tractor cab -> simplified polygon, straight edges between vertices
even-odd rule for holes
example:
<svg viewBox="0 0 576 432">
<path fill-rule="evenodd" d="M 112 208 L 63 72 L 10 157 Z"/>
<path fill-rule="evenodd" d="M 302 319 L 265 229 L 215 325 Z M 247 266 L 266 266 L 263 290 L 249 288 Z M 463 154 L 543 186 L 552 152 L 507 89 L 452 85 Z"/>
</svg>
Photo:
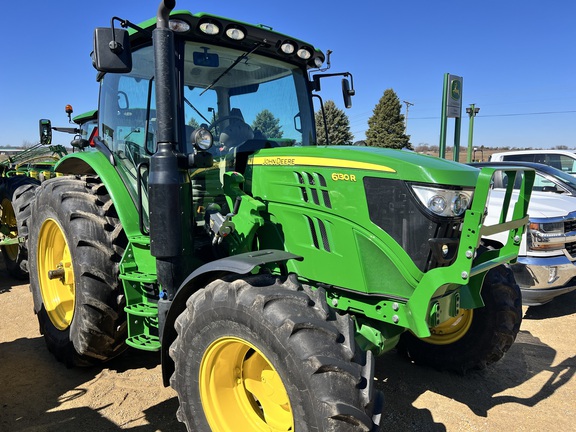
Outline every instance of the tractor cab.
<svg viewBox="0 0 576 432">
<path fill-rule="evenodd" d="M 213 161 L 191 167 L 196 218 L 201 222 L 208 195 L 211 201 L 221 193 L 224 171 L 246 172 L 249 154 L 275 147 L 316 145 L 316 135 L 311 91 L 314 85 L 308 78 L 308 69 L 320 67 L 325 55 L 303 42 L 286 39 L 262 26 L 243 27 L 218 17 L 181 12 L 171 14 L 170 25 L 175 30 L 176 72 L 175 146 L 177 152 L 188 156 L 208 151 Z M 143 217 L 148 219 L 147 182 L 150 158 L 157 152 L 158 128 L 153 47 L 143 31 L 153 27 L 157 23 L 153 20 L 142 24 L 140 30 L 131 30 L 130 68 L 121 73 L 100 73 L 99 141 L 110 151 L 119 172 L 134 198 L 142 199 Z M 213 145 L 198 147 L 195 143 L 199 135 L 207 138 Z"/>
</svg>

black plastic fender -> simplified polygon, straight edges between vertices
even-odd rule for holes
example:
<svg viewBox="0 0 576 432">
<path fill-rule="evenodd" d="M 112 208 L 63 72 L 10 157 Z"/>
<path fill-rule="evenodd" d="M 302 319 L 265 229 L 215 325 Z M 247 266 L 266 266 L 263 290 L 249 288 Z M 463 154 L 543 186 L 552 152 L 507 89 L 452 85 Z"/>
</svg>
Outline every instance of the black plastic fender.
<svg viewBox="0 0 576 432">
<path fill-rule="evenodd" d="M 177 318 L 186 307 L 186 301 L 196 291 L 203 288 L 213 280 L 232 273 L 241 275 L 248 274 L 258 266 L 274 263 L 279 265 L 283 274 L 287 274 L 286 262 L 291 259 L 302 261 L 303 257 L 285 251 L 266 249 L 235 255 L 210 262 L 198 268 L 187 277 L 181 285 L 172 301 L 160 299 L 158 303 L 159 328 L 162 346 L 161 355 L 163 383 L 166 387 L 170 385 L 169 381 L 174 369 L 174 364 L 168 353 L 170 346 L 177 336 L 174 328 L 174 324 Z"/>
</svg>

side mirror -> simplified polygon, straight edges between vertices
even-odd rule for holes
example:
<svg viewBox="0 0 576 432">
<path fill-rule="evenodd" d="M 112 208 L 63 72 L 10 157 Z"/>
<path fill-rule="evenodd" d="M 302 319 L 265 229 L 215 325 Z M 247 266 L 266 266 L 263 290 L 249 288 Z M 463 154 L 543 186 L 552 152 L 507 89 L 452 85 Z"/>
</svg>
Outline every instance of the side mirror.
<svg viewBox="0 0 576 432">
<path fill-rule="evenodd" d="M 351 97 L 355 94 L 355 90 L 351 88 L 350 83 L 346 78 L 342 78 L 342 91 L 345 107 L 348 109 L 352 107 L 352 102 Z"/>
<path fill-rule="evenodd" d="M 94 32 L 94 49 L 92 53 L 92 59 L 94 68 L 100 72 L 129 73 L 132 69 L 132 62 L 130 42 L 128 31 L 124 29 L 102 28 L 96 28 Z"/>
<path fill-rule="evenodd" d="M 39 125 L 40 143 L 44 145 L 48 145 L 51 144 L 52 140 L 52 132 L 51 121 L 47 119 L 40 119 L 39 121 Z"/>
</svg>

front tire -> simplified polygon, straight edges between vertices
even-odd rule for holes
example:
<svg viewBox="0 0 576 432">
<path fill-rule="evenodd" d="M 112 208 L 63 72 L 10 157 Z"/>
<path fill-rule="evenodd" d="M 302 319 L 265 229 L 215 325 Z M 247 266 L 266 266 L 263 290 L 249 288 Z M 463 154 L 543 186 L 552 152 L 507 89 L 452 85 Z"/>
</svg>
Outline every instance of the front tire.
<svg viewBox="0 0 576 432">
<path fill-rule="evenodd" d="M 258 275 L 232 281 L 216 280 L 190 297 L 186 309 L 176 321 L 177 338 L 170 348 L 170 355 L 176 364 L 171 384 L 178 394 L 180 402 L 178 417 L 191 430 L 220 432 L 232 430 L 253 431 L 378 431 L 382 394 L 373 388 L 373 358 L 370 352 L 364 353 L 355 346 L 353 324 L 349 316 L 339 315 L 326 306 L 324 290 L 313 291 L 301 285 L 293 274 L 285 281 L 276 280 L 272 275 Z"/>
<path fill-rule="evenodd" d="M 490 270 L 485 277 L 481 294 L 486 306 L 475 309 L 463 309 L 458 316 L 432 330 L 432 337 L 420 339 L 410 332 L 403 333 L 397 348 L 399 353 L 418 364 L 430 366 L 440 370 L 448 370 L 463 374 L 472 369 L 483 369 L 488 365 L 500 360 L 512 345 L 520 328 L 522 317 L 522 309 L 521 292 L 509 267 L 502 265 Z"/>
<path fill-rule="evenodd" d="M 127 242 L 114 207 L 105 187 L 97 178 L 59 177 L 45 181 L 39 189 L 34 203 L 30 220 L 30 282 L 35 311 L 48 348 L 58 360 L 69 366 L 84 366 L 108 360 L 120 354 L 126 347 L 124 343 L 126 335 L 126 316 L 123 309 L 125 303 L 119 279 L 119 263 Z"/>
<path fill-rule="evenodd" d="M 39 182 L 32 178 L 24 176 L 13 176 L 0 180 L 2 186 L 0 187 L 1 215 L 1 222 L 3 226 L 8 227 L 9 231 L 8 238 L 24 237 L 28 237 L 28 223 L 30 216 L 30 207 L 31 203 L 34 198 L 35 190 L 39 187 Z M 11 245 L 5 245 L 1 247 L 6 268 L 9 274 L 13 277 L 20 280 L 26 280 L 28 277 L 28 250 L 27 241 Z"/>
</svg>

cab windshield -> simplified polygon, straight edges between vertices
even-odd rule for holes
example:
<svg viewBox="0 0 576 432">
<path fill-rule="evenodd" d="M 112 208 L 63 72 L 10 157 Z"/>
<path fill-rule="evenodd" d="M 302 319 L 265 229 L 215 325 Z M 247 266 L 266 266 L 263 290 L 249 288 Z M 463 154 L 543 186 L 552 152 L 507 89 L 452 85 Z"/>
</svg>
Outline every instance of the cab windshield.
<svg viewBox="0 0 576 432">
<path fill-rule="evenodd" d="M 186 139 L 189 140 L 189 133 L 200 125 L 206 125 L 214 135 L 217 151 L 225 151 L 248 140 L 272 140 L 283 146 L 312 144 L 313 136 L 312 114 L 306 88 L 306 78 L 302 70 L 295 66 L 251 53 L 220 47 L 187 42 L 185 48 L 183 78 L 184 121 L 186 126 Z"/>
</svg>

